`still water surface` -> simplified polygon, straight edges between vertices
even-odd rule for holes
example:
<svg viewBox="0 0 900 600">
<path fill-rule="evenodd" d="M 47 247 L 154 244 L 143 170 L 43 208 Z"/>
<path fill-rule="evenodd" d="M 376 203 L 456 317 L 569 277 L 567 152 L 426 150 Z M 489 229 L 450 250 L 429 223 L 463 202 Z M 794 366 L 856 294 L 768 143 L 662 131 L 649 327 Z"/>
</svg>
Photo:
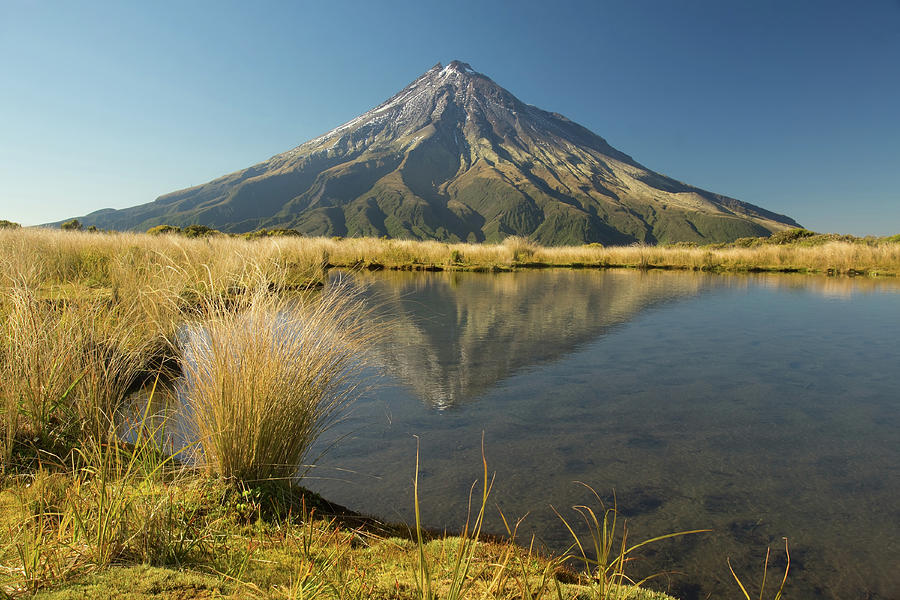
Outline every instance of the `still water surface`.
<svg viewBox="0 0 900 600">
<path fill-rule="evenodd" d="M 740 276 L 620 271 L 541 271 L 492 275 L 463 273 L 358 275 L 392 326 L 376 357 L 386 374 L 377 388 L 356 405 L 349 419 L 328 436 L 348 435 L 323 458 L 305 484 L 335 502 L 385 519 L 411 521 L 416 435 L 420 441 L 420 497 L 425 524 L 454 531 L 463 524 L 469 487 L 479 476 L 482 431 L 490 470 L 498 475 L 491 500 L 511 519 L 528 515 L 521 530 L 534 533 L 556 552 L 572 541 L 550 505 L 571 518 L 570 506 L 590 500 L 579 480 L 611 499 L 614 492 L 633 541 L 684 529 L 711 528 L 713 532 L 649 546 L 638 569 L 680 572 L 656 583 L 683 599 L 738 597 L 725 557 L 756 586 L 768 544 L 777 549 L 776 568 L 783 565 L 783 536 L 790 539 L 792 562 L 785 598 L 900 599 L 900 282 L 782 275 Z M 495 517 L 487 527 L 501 533 L 503 524 Z"/>
</svg>

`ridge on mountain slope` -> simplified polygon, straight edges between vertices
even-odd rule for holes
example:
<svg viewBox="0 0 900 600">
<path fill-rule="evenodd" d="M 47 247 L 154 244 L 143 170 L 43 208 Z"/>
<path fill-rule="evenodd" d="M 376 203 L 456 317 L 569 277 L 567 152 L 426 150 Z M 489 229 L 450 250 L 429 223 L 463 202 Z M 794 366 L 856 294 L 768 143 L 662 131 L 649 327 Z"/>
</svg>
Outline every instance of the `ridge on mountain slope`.
<svg viewBox="0 0 900 600">
<path fill-rule="evenodd" d="M 379 106 L 318 137 L 256 165 L 200 185 L 161 196 L 154 202 L 122 210 L 101 210 L 81 218 L 82 223 L 103 228 L 144 230 L 159 224 L 186 225 L 196 223 L 235 233 L 262 228 L 293 228 L 310 235 L 373 236 L 454 241 L 498 241 L 510 235 L 522 235 L 546 245 L 597 242 L 615 244 L 686 241 L 709 242 L 764 235 L 799 224 L 792 219 L 740 201 L 699 189 L 649 170 L 599 136 L 562 116 L 524 103 L 466 63 L 455 61 L 445 66 L 438 63 Z"/>
</svg>

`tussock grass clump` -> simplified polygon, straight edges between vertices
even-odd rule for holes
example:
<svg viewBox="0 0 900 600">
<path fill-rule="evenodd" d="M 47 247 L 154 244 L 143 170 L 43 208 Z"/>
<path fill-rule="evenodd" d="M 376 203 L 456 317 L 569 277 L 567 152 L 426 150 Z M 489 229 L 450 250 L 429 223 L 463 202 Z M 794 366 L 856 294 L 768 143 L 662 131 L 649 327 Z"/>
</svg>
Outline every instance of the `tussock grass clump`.
<svg viewBox="0 0 900 600">
<path fill-rule="evenodd" d="M 181 334 L 184 373 L 181 394 L 194 439 L 199 442 L 201 462 L 208 473 L 244 483 L 291 479 L 298 471 L 315 440 L 338 419 L 360 390 L 359 368 L 366 362 L 364 349 L 372 334 L 360 299 L 345 286 L 340 285 L 321 294 L 288 301 L 259 288 L 232 303 L 211 300 L 203 318 L 188 325 Z"/>
<path fill-rule="evenodd" d="M 508 250 L 511 254 L 511 260 L 514 262 L 526 262 L 532 259 L 539 247 L 537 244 L 527 238 L 520 236 L 510 236 L 503 241 L 502 246 Z"/>
<path fill-rule="evenodd" d="M 152 349 L 157 346 L 158 333 L 153 325 L 148 327 L 139 305 L 133 302 L 125 302 L 109 306 L 103 302 L 93 301 L 71 304 L 73 317 L 77 325 L 79 351 L 78 378 L 72 393 L 72 400 L 82 427 L 82 436 L 86 439 L 101 440 L 115 430 L 115 426 L 127 395 L 150 366 Z"/>
<path fill-rule="evenodd" d="M 154 330 L 144 328 L 139 309 L 135 304 L 110 305 L 108 301 L 96 298 L 61 299 L 39 298 L 35 290 L 17 284 L 2 293 L 5 316 L 1 328 L 3 334 L 0 355 L 0 394 L 2 406 L 0 416 L 4 428 L 2 462 L 4 469 L 9 465 L 16 439 L 35 450 L 63 457 L 83 439 L 103 439 L 113 430 L 117 414 L 127 394 L 146 367 L 150 348 L 155 340 Z"/>
<path fill-rule="evenodd" d="M 4 466 L 8 462 L 16 435 L 30 438 L 41 447 L 53 449 L 71 421 L 69 394 L 79 379 L 79 369 L 73 366 L 81 363 L 78 325 L 65 308 L 40 300 L 26 287 L 17 284 L 5 294 L 6 308 L 2 328 L 2 348 L 0 372 L 4 410 L 2 416 L 5 423 Z"/>
</svg>

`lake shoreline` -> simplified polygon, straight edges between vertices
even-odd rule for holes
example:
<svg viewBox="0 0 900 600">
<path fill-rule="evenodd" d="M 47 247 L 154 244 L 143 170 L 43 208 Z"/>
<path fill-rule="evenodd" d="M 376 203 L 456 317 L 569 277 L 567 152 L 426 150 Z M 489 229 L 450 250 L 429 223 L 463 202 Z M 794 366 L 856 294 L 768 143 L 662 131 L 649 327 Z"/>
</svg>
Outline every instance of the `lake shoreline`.
<svg viewBox="0 0 900 600">
<path fill-rule="evenodd" d="M 323 597 L 421 599 L 424 592 L 417 589 L 416 565 L 421 559 L 427 561 L 432 592 L 440 597 L 456 584 L 477 597 L 505 598 L 511 589 L 530 589 L 535 598 L 578 598 L 597 593 L 597 584 L 573 568 L 575 564 L 509 537 L 474 531 L 467 524 L 458 536 L 443 530 L 399 522 L 390 522 L 329 502 L 317 493 L 296 485 L 278 490 L 270 486 L 236 489 L 229 484 L 199 476 L 181 474 L 169 482 L 119 479 L 128 496 L 127 504 L 170 503 L 169 511 L 185 511 L 185 519 L 171 513 L 168 522 L 158 522 L 151 512 L 149 526 L 166 529 L 140 532 L 134 535 L 176 539 L 197 534 L 232 541 L 213 551 L 202 541 L 185 539 L 189 548 L 170 547 L 176 556 L 166 560 L 124 554 L 106 564 L 33 565 L 23 579 L 0 574 L 0 591 L 15 597 L 22 592 L 47 600 L 60 600 L 78 597 L 115 598 L 126 594 L 128 598 L 241 597 Z M 27 525 L 38 506 L 60 502 L 70 488 L 90 502 L 80 475 L 43 469 L 32 474 L 7 475 L 0 486 L 0 526 L 14 530 Z M 632 600 L 678 600 L 662 592 L 627 585 Z M 0 544 L 0 560 L 5 563 L 25 547 L 18 535 L 15 549 Z M 460 551 L 470 547 L 474 554 L 462 553 L 463 564 L 473 573 L 460 578 L 454 567 Z"/>
<path fill-rule="evenodd" d="M 688 278 L 677 297 L 698 295 L 707 280 L 726 285 L 729 279 L 752 282 L 744 273 L 815 274 L 807 280 L 834 296 L 837 277 L 867 275 L 852 287 L 878 288 L 894 283 L 883 275 L 900 273 L 900 244 L 888 239 L 871 243 L 828 239 L 817 245 L 759 243 L 752 247 L 655 247 L 647 246 L 542 248 L 518 237 L 492 245 L 385 240 L 284 237 L 251 240 L 222 236 L 196 238 L 170 235 L 0 230 L 0 259 L 6 279 L 0 309 L 5 326 L 0 411 L 3 468 L 8 474 L 0 491 L 0 530 L 10 531 L 10 542 L 0 544 L 0 590 L 58 590 L 89 580 L 110 580 L 110 573 L 152 566 L 201 578 L 200 589 L 239 594 L 247 580 L 259 590 L 292 589 L 297 581 L 318 585 L 357 576 L 334 563 L 314 578 L 286 554 L 311 533 L 303 525 L 257 519 L 261 491 L 252 486 L 225 490 L 201 476 L 177 481 L 175 461 L 155 451 L 108 442 L 106 415 L 113 414 L 133 385 L 174 369 L 181 354 L 179 328 L 186 322 L 208 323 L 216 315 L 235 319 L 258 298 L 273 298 L 272 311 L 291 299 L 327 297 L 332 270 L 417 272 L 413 289 L 426 277 L 456 289 L 468 280 L 491 280 L 489 306 L 532 307 L 522 319 L 509 314 L 503 323 L 527 322 L 540 330 L 538 348 L 548 360 L 567 352 L 565 343 L 549 344 L 550 332 L 568 332 L 575 317 L 603 331 L 625 331 L 616 319 L 629 319 L 644 307 L 667 306 L 673 289 L 654 280 Z M 382 574 L 377 585 L 363 576 L 353 580 L 361 592 L 377 589 L 387 597 L 415 598 L 415 565 L 422 550 L 396 537 L 368 538 L 351 526 L 330 528 L 328 519 L 315 527 L 324 556 L 333 551 Z M 490 542 L 478 545 L 489 557 L 481 568 L 510 564 L 528 547 Z M 453 572 L 444 562 L 461 545 L 460 538 L 441 534 L 426 552 L 438 571 Z M 653 452 L 663 443 L 650 437 L 634 436 L 621 440 L 627 453 Z M 665 490 L 652 490 L 648 496 L 620 497 L 622 507 L 651 508 Z M 426 448 L 426 465 L 446 479 L 451 470 L 433 448 Z M 393 514 L 373 502 L 371 488 L 369 499 L 348 501 L 325 492 L 348 506 L 365 506 L 377 514 Z M 526 555 L 539 569 L 527 577 L 556 581 L 545 560 Z M 541 302 L 513 300 L 527 278 Z M 575 469 L 587 468 L 589 463 L 558 448 L 558 458 Z M 753 553 L 767 541 L 745 536 L 736 548 Z M 453 272 L 521 273 L 518 277 L 454 276 Z M 582 276 L 607 282 L 590 288 L 580 282 L 547 281 Z M 651 523 L 641 537 L 672 531 L 668 523 Z M 411 452 L 398 447 L 397 460 L 380 462 L 396 466 L 411 459 Z M 621 288 L 632 291 L 624 304 L 606 297 Z M 440 392 L 420 410 L 446 407 Z M 597 317 L 603 307 L 615 307 L 615 318 L 600 322 Z M 429 356 L 418 351 L 400 362 L 408 366 Z M 791 277 L 773 275 L 766 280 L 792 287 Z M 522 465 L 499 466 L 499 473 L 522 473 Z M 263 564 L 277 564 L 278 575 L 265 575 Z M 379 552 L 394 557 L 393 566 L 381 565 Z M 490 322 L 483 331 L 513 332 Z M 464 493 L 446 497 L 465 507 Z M 371 313 L 362 311 L 358 322 L 374 322 Z M 703 313 L 698 331 L 706 331 L 709 314 Z M 413 468 L 397 471 L 408 484 Z M 465 516 L 443 521 L 455 528 Z M 291 461 L 268 461 L 263 464 L 299 464 Z M 505 347 L 520 347 L 513 338 Z"/>
<path fill-rule="evenodd" d="M 325 266 L 330 269 L 377 271 L 387 270 L 394 271 L 496 273 L 549 269 L 594 270 L 607 270 L 624 269 L 644 271 L 685 271 L 702 273 L 747 274 L 774 273 L 858 277 L 896 277 L 899 273 L 878 268 L 853 268 L 841 269 L 833 268 L 821 269 L 805 267 L 751 266 L 738 266 L 718 265 L 710 267 L 693 265 L 663 264 L 595 263 L 564 263 L 534 262 L 482 265 L 428 264 L 419 263 L 389 264 L 362 261 L 349 264 L 329 264 Z"/>
</svg>

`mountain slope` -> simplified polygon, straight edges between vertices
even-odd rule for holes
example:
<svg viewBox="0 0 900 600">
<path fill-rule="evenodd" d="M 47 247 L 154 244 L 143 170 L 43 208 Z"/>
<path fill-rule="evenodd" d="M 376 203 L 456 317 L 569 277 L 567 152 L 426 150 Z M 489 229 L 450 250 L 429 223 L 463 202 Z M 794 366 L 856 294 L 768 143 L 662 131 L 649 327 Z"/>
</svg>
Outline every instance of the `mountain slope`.
<svg viewBox="0 0 900 600">
<path fill-rule="evenodd" d="M 597 135 L 562 116 L 527 105 L 465 63 L 454 61 L 445 67 L 438 64 L 378 107 L 319 137 L 264 162 L 195 187 L 164 195 L 151 203 L 127 209 L 98 211 L 80 219 L 84 224 L 113 229 L 144 229 L 164 223 L 181 226 L 197 223 L 232 232 L 244 232 L 263 227 L 295 228 L 309 235 L 379 236 L 456 241 L 498 241 L 509 235 L 523 235 L 543 244 L 699 241 L 726 241 L 745 236 L 760 236 L 798 224 L 791 219 L 758 207 L 684 184 L 647 169 Z"/>
</svg>

